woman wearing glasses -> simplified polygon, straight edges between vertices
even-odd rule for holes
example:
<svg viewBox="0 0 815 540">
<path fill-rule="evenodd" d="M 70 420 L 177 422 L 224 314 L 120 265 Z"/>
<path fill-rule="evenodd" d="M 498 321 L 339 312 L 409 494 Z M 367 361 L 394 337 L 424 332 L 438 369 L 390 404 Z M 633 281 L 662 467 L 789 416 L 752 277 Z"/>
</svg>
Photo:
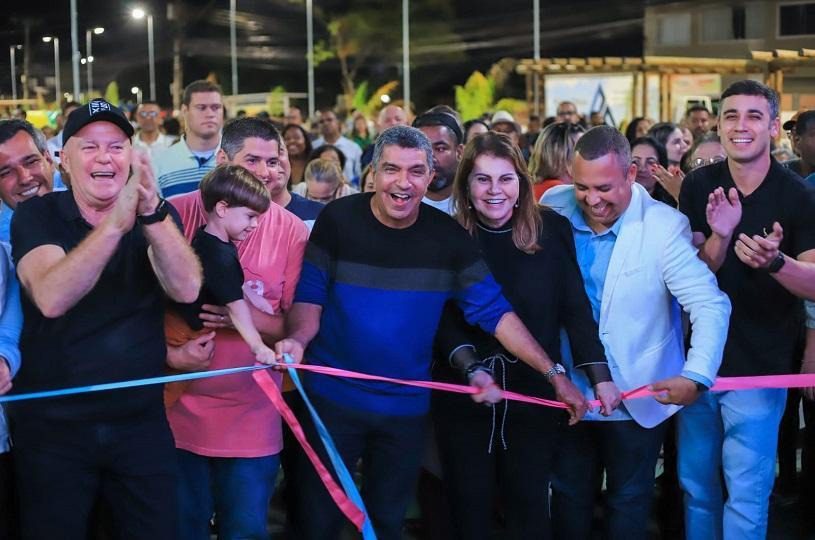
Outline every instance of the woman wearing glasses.
<svg viewBox="0 0 815 540">
<path fill-rule="evenodd" d="M 688 154 L 685 168 L 687 172 L 701 167 L 723 161 L 727 158 L 718 133 L 708 133 L 695 142 Z"/>
<path fill-rule="evenodd" d="M 338 198 L 357 193 L 357 190 L 348 184 L 338 163 L 330 159 L 319 158 L 309 162 L 304 172 L 305 181 L 292 187 L 292 192 L 302 196 L 310 200 L 326 204 Z"/>
</svg>

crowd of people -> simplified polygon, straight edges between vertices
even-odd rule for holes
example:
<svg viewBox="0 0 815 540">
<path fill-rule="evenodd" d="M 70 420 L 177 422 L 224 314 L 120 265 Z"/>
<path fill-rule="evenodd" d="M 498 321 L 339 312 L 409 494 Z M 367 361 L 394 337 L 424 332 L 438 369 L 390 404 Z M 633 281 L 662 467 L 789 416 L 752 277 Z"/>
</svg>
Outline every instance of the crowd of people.
<svg viewBox="0 0 815 540">
<path fill-rule="evenodd" d="M 796 486 L 795 452 L 800 399 L 811 421 L 813 390 L 766 389 L 710 391 L 717 378 L 815 372 L 815 116 L 804 111 L 781 126 L 777 93 L 760 83 L 744 79 L 723 91 L 716 116 L 702 106 L 691 107 L 680 124 L 635 117 L 622 128 L 605 125 L 599 113 L 584 119 L 573 102 L 562 102 L 552 118 L 531 117 L 526 130 L 505 110 L 465 122 L 449 105 L 437 105 L 414 117 L 397 104 L 384 106 L 374 120 L 325 107 L 310 126 L 294 106 L 280 119 L 242 114 L 226 121 L 221 88 L 205 80 L 186 86 L 178 119 L 168 118 L 156 102 L 143 102 L 130 113 L 101 99 L 64 105 L 58 131 L 51 139 L 23 119 L 0 119 L 0 381 L 0 394 L 18 394 L 265 363 L 275 365 L 272 375 L 324 463 L 329 463 L 314 426 L 280 363 L 285 354 L 300 362 L 401 379 L 450 382 L 472 386 L 471 396 L 309 373 L 300 376 L 346 467 L 358 473 L 369 518 L 379 539 L 401 539 L 410 503 L 420 507 L 419 536 L 426 538 L 590 539 L 598 532 L 611 539 L 647 539 L 657 491 L 671 508 L 659 521 L 663 539 L 766 538 L 772 489 L 785 496 Z M 0 538 L 94 538 L 207 539 L 268 538 L 268 511 L 276 489 L 285 509 L 289 539 L 337 539 L 349 525 L 275 407 L 248 372 L 224 376 L 7 404 L 0 414 Z M 813 501 L 815 430 L 809 428 L 804 445 L 802 501 Z M 562 402 L 566 410 L 504 400 L 503 390 Z M 781 163 L 772 151 L 784 129 L 798 157 Z M 646 386 L 654 395 L 625 401 L 622 392 Z"/>
</svg>

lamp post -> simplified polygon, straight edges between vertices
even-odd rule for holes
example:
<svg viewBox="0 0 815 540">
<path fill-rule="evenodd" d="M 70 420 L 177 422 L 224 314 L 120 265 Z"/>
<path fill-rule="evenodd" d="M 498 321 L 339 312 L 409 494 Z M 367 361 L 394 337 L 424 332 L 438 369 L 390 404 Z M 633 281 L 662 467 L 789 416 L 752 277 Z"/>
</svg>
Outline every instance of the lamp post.
<svg viewBox="0 0 815 540">
<path fill-rule="evenodd" d="M 16 55 L 15 51 L 17 47 L 13 45 L 9 47 L 10 59 L 11 72 L 12 94 L 12 99 L 17 101 L 17 88 L 16 65 Z"/>
<path fill-rule="evenodd" d="M 313 118 L 315 111 L 315 91 L 314 68 L 313 33 L 313 7 L 312 0 L 306 0 L 307 45 L 307 61 L 308 69 L 307 73 L 308 79 L 308 119 Z"/>
<path fill-rule="evenodd" d="M 93 87 L 92 64 L 94 60 L 94 57 L 92 53 L 92 35 L 101 35 L 104 31 L 104 27 L 97 27 L 92 29 L 87 29 L 85 34 L 86 40 L 86 65 L 87 87 L 87 99 L 89 99 Z"/>
<path fill-rule="evenodd" d="M 147 20 L 148 42 L 149 70 L 149 84 L 150 92 L 149 94 L 151 102 L 155 100 L 155 65 L 154 42 L 153 21 L 153 17 L 151 14 L 147 14 L 143 8 L 136 8 L 132 10 L 131 14 L 133 18 L 138 20 L 143 19 L 146 15 Z"/>
<path fill-rule="evenodd" d="M 55 88 L 55 100 L 58 105 L 60 104 L 62 98 L 61 89 L 60 70 L 59 55 L 59 38 L 52 36 L 44 36 L 42 39 L 43 42 L 48 43 L 53 42 L 54 48 L 54 66 Z"/>
<path fill-rule="evenodd" d="M 141 104 L 143 96 L 142 92 L 140 88 L 136 86 L 135 86 L 131 88 L 131 93 L 135 96 L 137 100 L 137 104 Z"/>
<path fill-rule="evenodd" d="M 238 69 L 237 58 L 236 35 L 236 0 L 230 0 L 230 44 L 231 66 L 232 90 L 232 94 L 236 96 L 239 92 L 238 87 Z"/>
</svg>

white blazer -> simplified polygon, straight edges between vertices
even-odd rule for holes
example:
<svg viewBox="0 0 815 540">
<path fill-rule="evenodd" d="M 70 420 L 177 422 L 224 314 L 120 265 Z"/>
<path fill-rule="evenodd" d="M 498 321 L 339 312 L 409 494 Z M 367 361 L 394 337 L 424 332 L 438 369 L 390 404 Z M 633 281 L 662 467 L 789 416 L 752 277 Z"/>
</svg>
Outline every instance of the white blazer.
<svg viewBox="0 0 815 540">
<path fill-rule="evenodd" d="M 728 297 L 719 289 L 714 275 L 698 257 L 698 250 L 693 246 L 688 220 L 681 212 L 651 198 L 643 187 L 635 183 L 632 187 L 632 196 L 629 206 L 621 217 L 622 221 L 606 274 L 599 321 L 600 338 L 605 348 L 613 380 L 621 390 L 629 390 L 680 374 L 684 368 L 714 381 L 721 362 L 728 330 L 731 307 Z M 659 424 L 681 408 L 675 405 L 662 405 L 651 397 L 624 402 L 627 409 L 638 425 L 649 428 Z M 551 187 L 540 201 L 568 218 L 575 212 L 582 212 L 575 200 L 574 185 Z M 689 314 L 692 326 L 691 347 L 685 360 L 680 314 L 676 301 Z"/>
</svg>

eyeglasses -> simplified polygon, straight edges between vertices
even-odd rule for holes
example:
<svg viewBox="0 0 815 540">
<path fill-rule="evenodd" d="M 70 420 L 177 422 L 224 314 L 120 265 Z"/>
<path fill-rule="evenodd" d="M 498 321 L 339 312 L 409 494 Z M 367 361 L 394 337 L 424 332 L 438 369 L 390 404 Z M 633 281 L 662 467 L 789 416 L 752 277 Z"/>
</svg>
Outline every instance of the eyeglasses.
<svg viewBox="0 0 815 540">
<path fill-rule="evenodd" d="M 159 116 L 159 112 L 155 111 L 141 111 L 138 113 L 140 117 L 145 118 L 156 118 Z"/>
<path fill-rule="evenodd" d="M 706 159 L 704 158 L 695 158 L 691 163 L 692 169 L 696 169 L 704 166 L 721 162 L 726 160 L 726 156 L 715 156 Z"/>
</svg>

